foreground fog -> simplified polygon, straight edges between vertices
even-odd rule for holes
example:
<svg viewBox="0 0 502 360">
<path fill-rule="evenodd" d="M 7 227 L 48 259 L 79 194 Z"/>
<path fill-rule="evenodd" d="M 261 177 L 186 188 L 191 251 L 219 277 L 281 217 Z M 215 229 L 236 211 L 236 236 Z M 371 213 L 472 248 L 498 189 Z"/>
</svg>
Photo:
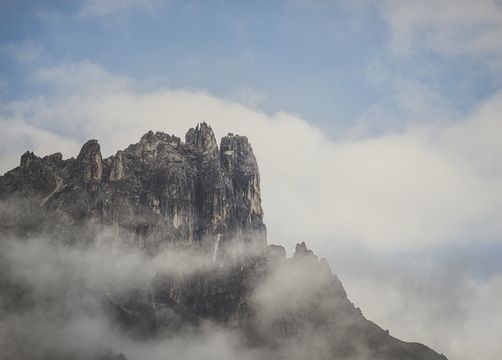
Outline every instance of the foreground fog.
<svg viewBox="0 0 502 360">
<path fill-rule="evenodd" d="M 183 135 L 188 127 L 204 120 L 210 124 L 219 138 L 230 132 L 247 136 L 253 146 L 261 171 L 263 208 L 269 243 L 282 244 L 290 256 L 296 243 L 303 241 L 328 262 L 345 286 L 350 299 L 369 318 L 402 339 L 423 342 L 454 360 L 491 360 L 501 358 L 502 308 L 502 232 L 502 3 L 498 0 L 368 0 L 344 1 L 290 0 L 273 2 L 144 0 L 0 1 L 0 174 L 19 165 L 19 157 L 28 149 L 40 156 L 60 151 L 65 158 L 75 157 L 84 141 L 98 139 L 105 157 L 116 153 L 150 130 Z M 99 250 L 59 248 L 48 238 L 34 238 L 27 243 L 0 236 L 0 279 L 29 289 L 32 298 L 6 297 L 5 286 L 0 287 L 3 309 L 17 303 L 20 311 L 0 313 L 0 349 L 15 349 L 20 339 L 29 340 L 20 350 L 43 356 L 39 347 L 61 346 L 72 349 L 102 345 L 133 358 L 186 357 L 242 358 L 264 356 L 244 351 L 237 338 L 210 324 L 192 334 L 190 328 L 180 337 L 146 343 L 132 339 L 107 322 L 96 294 L 145 284 L 158 272 L 188 277 L 212 265 L 198 256 L 165 252 L 150 259 L 133 251 L 105 246 L 111 234 L 103 233 Z M 275 300 L 286 297 L 285 305 L 294 309 L 301 301 L 286 271 L 278 271 L 256 294 L 256 303 L 267 315 L 281 307 Z M 312 292 L 319 283 L 294 267 L 291 273 Z M 280 349 L 299 354 L 300 343 L 283 345 Z M 12 210 L 0 205 L 0 216 Z M 318 354 L 326 345 L 318 340 Z"/>
<path fill-rule="evenodd" d="M 137 249 L 124 249 L 118 250 L 106 245 L 85 249 L 77 249 L 55 244 L 46 238 L 38 238 L 21 240 L 12 238 L 3 240 L 1 248 L 2 285 L 0 327 L 0 350 L 2 359 L 52 359 L 57 358 L 96 359 L 112 350 L 114 354 L 125 353 L 128 359 L 159 359 L 177 358 L 198 359 L 202 357 L 210 359 L 225 358 L 249 359 L 250 354 L 242 353 L 235 335 L 208 322 L 199 328 L 189 328 L 168 338 L 140 340 L 126 334 L 103 310 L 103 295 L 110 296 L 149 286 L 156 275 L 175 274 L 184 278 L 215 265 L 209 260 L 167 251 L 152 257 L 146 256 Z"/>
<path fill-rule="evenodd" d="M 475 353 L 477 358 L 489 360 L 502 351 L 497 340 L 502 309 L 496 300 L 501 291 L 499 262 L 501 249 L 502 167 L 500 141 L 501 123 L 498 119 L 502 106 L 499 94 L 492 96 L 461 121 L 407 127 L 403 130 L 374 135 L 359 128 L 341 132 L 338 138 L 332 139 L 300 117 L 282 113 L 272 116 L 199 92 L 167 90 L 146 91 L 137 87 L 132 80 L 116 77 L 94 64 L 82 63 L 39 70 L 34 80 L 51 90 L 50 95 L 3 104 L 0 123 L 2 129 L 1 162 L 4 170 L 17 165 L 20 154 L 29 148 L 40 155 L 63 150 L 65 157 L 75 156 L 82 142 L 90 138 L 100 139 L 105 156 L 136 141 L 139 135 L 151 129 L 172 132 L 180 136 L 187 127 L 203 119 L 210 122 L 218 137 L 230 131 L 247 135 L 254 147 L 262 177 L 263 201 L 270 242 L 284 244 L 290 253 L 296 242 L 307 241 L 317 254 L 326 257 L 347 288 L 351 299 L 366 315 L 405 339 L 425 342 L 454 360 L 470 359 Z"/>
<path fill-rule="evenodd" d="M 154 336 L 129 331 L 106 311 L 108 301 L 137 289 L 154 289 L 153 282 L 157 276 L 176 276 L 181 282 L 198 273 L 208 274 L 212 269 L 230 266 L 222 260 L 216 263 L 212 258 L 165 250 L 154 256 L 147 256 L 136 248 L 111 246 L 110 242 L 102 239 L 97 245 L 84 248 L 70 247 L 56 243 L 48 237 L 21 239 L 10 238 L 2 240 L 0 255 L 2 293 L 0 297 L 0 354 L 3 359 L 123 359 L 123 354 L 129 359 L 153 360 L 174 358 L 197 359 L 303 359 L 307 356 L 316 359 L 330 359 L 329 346 L 345 335 L 334 332 L 326 333 L 320 328 L 298 328 L 299 332 L 279 340 L 274 347 L 257 347 L 251 344 L 237 330 L 208 321 L 197 325 L 187 324 L 175 332 L 158 333 Z M 308 257 L 280 266 L 251 294 L 252 302 L 258 311 L 257 321 L 266 323 L 289 313 L 298 314 L 312 306 L 312 302 L 333 280 L 327 264 L 322 265 L 324 270 L 320 273 L 312 270 L 312 264 L 317 264 L 317 259 Z M 366 359 L 367 350 L 362 346 L 358 351 L 357 359 Z M 327 306 L 334 298 L 322 296 L 320 306 Z"/>
</svg>

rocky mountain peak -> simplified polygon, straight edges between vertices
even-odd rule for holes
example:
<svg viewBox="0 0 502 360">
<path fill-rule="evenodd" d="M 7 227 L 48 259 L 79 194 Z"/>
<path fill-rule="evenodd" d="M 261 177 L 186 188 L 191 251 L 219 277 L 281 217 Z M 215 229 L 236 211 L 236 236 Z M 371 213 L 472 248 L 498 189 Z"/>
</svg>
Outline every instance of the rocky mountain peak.
<svg viewBox="0 0 502 360">
<path fill-rule="evenodd" d="M 294 258 L 299 258 L 309 256 L 313 256 L 313 251 L 308 249 L 305 243 L 306 242 L 304 242 L 296 244 L 294 256 Z"/>
<path fill-rule="evenodd" d="M 60 152 L 40 158 L 32 152 L 23 153 L 19 166 L 0 177 L 0 203 L 7 211 L 0 212 L 0 239 L 21 238 L 20 243 L 50 239 L 49 246 L 102 250 L 111 249 L 109 261 L 116 261 L 115 249 L 123 250 L 119 254 L 139 254 L 140 259 L 153 262 L 153 267 L 166 271 L 145 272 L 152 275 L 128 288 L 106 288 L 95 303 L 104 305 L 102 310 L 112 321 L 138 337 L 154 338 L 160 334 L 172 334 L 210 321 L 244 338 L 245 346 L 258 347 L 272 359 L 302 359 L 316 353 L 315 359 L 446 360 L 422 344 L 402 342 L 365 318 L 349 300 L 340 280 L 332 272 L 326 260 L 317 258 L 304 242 L 297 244 L 292 258 L 287 258 L 284 246 L 267 245 L 266 228 L 263 222 L 258 165 L 249 138 L 230 133 L 222 138 L 219 148 L 211 127 L 202 122 L 187 132 L 184 143 L 177 137 L 161 132 L 148 131 L 139 141 L 107 158 L 102 158 L 98 140 L 90 140 L 84 144 L 76 159 L 63 160 Z M 1 271 L 0 282 L 13 289 L 11 303 L 15 304 L 24 290 L 3 277 L 9 272 Z M 61 310 L 57 301 L 52 309 Z M 37 282 L 35 293 L 41 292 Z M 109 258 L 98 256 L 106 263 Z"/>
<path fill-rule="evenodd" d="M 167 247 L 195 247 L 216 259 L 225 256 L 229 250 L 254 248 L 257 252 L 266 245 L 266 233 L 261 205 L 259 171 L 251 146 L 246 137 L 234 136 L 222 138 L 223 154 L 219 151 L 215 136 L 210 126 L 203 122 L 187 132 L 185 144 L 178 137 L 161 132 L 150 131 L 143 135 L 139 142 L 119 151 L 113 156 L 103 159 L 98 141 L 93 139 L 84 144 L 76 159 L 62 160 L 61 154 L 54 154 L 41 159 L 29 152 L 22 155 L 20 167 L 9 172 L 0 181 L 13 187 L 0 189 L 0 197 L 12 195 L 17 191 L 26 191 L 28 183 L 42 200 L 43 206 L 47 211 L 47 226 L 60 228 L 65 237 L 78 237 L 71 228 L 76 224 L 99 223 L 104 227 L 112 227 L 122 240 L 151 252 Z M 51 216 L 56 209 L 66 216 Z M 27 173 L 22 169 L 33 167 L 32 163 L 37 165 Z"/>
<path fill-rule="evenodd" d="M 20 162 L 20 166 L 25 169 L 27 169 L 33 161 L 37 158 L 33 152 L 27 151 L 21 156 Z"/>
<path fill-rule="evenodd" d="M 197 124 L 195 128 L 190 128 L 185 136 L 185 143 L 192 146 L 201 151 L 206 152 L 217 152 L 218 147 L 214 133 L 211 127 L 207 123 L 204 122 Z"/>
<path fill-rule="evenodd" d="M 101 180 L 103 171 L 102 156 L 100 150 L 100 146 L 97 140 L 88 140 L 83 146 L 77 158 L 77 164 L 79 176 L 80 176 L 82 181 L 87 182 L 98 182 Z"/>
<path fill-rule="evenodd" d="M 161 143 L 179 143 L 180 139 L 174 135 L 170 135 L 166 133 L 158 131 L 154 133 L 154 132 L 150 130 L 150 131 L 143 135 L 138 143 L 144 146 L 156 146 L 160 144 Z"/>
</svg>

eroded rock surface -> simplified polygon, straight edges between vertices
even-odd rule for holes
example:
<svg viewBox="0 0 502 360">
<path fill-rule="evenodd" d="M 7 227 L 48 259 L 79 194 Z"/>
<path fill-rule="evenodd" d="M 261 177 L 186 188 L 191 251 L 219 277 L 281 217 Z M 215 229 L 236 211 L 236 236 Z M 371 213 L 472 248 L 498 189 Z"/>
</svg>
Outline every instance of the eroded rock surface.
<svg viewBox="0 0 502 360">
<path fill-rule="evenodd" d="M 103 158 L 97 140 L 90 140 L 85 144 L 76 159 L 63 160 L 60 153 L 42 157 L 29 152 L 22 155 L 20 165 L 0 178 L 0 232 L 3 237 L 29 238 L 46 235 L 55 242 L 78 248 L 99 246 L 99 242 L 111 242 L 112 246 L 138 249 L 152 257 L 165 249 L 202 258 L 199 268 L 188 275 L 179 273 L 159 274 L 137 288 L 103 294 L 101 299 L 110 317 L 132 335 L 146 338 L 175 333 L 188 326 L 197 326 L 207 320 L 238 333 L 249 348 L 261 349 L 260 358 L 283 359 L 374 359 L 445 360 L 443 356 L 420 344 L 402 342 L 365 318 L 349 300 L 341 282 L 324 259 L 320 259 L 303 243 L 297 244 L 294 255 L 289 259 L 283 246 L 267 245 L 260 194 L 260 176 L 252 147 L 246 137 L 230 134 L 222 138 L 219 147 L 211 127 L 203 122 L 187 132 L 185 140 L 160 132 L 148 132 L 136 143 L 108 158 Z"/>
<path fill-rule="evenodd" d="M 28 151 L 22 156 L 20 166 L 0 177 L 0 200 L 16 198 L 25 203 L 25 209 L 30 213 L 41 208 L 47 216 L 42 222 L 38 216 L 23 218 L 24 226 L 11 229 L 20 234 L 24 232 L 30 234 L 34 228 L 41 232 L 53 233 L 55 229 L 58 236 L 72 243 L 92 242 L 96 228 L 111 226 L 122 240 L 152 253 L 166 247 L 195 247 L 212 254 L 216 259 L 227 251 L 250 247 L 258 250 L 266 246 L 266 233 L 261 205 L 258 168 L 253 151 L 246 137 L 235 135 L 223 137 L 220 151 L 213 132 L 205 122 L 187 132 L 185 142 L 174 136 L 159 132 L 148 132 L 138 142 L 110 157 L 103 160 L 98 142 L 93 139 L 84 144 L 76 159 L 63 160 L 60 153 L 41 158 Z M 16 219 L 3 219 L 7 224 L 17 222 L 19 214 L 9 214 Z M 80 227 L 83 231 L 75 233 L 75 227 Z M 86 233 L 85 242 L 81 233 Z"/>
</svg>

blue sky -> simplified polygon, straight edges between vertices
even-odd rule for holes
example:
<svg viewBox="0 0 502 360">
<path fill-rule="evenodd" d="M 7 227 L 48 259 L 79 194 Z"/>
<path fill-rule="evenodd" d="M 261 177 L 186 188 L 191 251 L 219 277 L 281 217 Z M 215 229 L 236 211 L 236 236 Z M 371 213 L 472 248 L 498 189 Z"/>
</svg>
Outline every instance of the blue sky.
<svg viewBox="0 0 502 360">
<path fill-rule="evenodd" d="M 378 96 L 378 92 L 367 84 L 365 70 L 371 57 L 377 53 L 387 35 L 378 18 L 362 11 L 355 21 L 347 14 L 352 11 L 342 6 L 329 6 L 309 7 L 279 2 L 239 2 L 231 3 L 217 2 L 175 2 L 159 5 L 151 10 L 125 9 L 116 14 L 98 16 L 78 17 L 79 6 L 67 2 L 54 6 L 54 2 L 39 4 L 34 8 L 30 2 L 3 5 L 7 11 L 2 11 L 2 43 L 31 46 L 40 52 L 33 61 L 21 62 L 14 57 L 2 56 L 2 76 L 8 83 L 8 90 L 3 93 L 10 97 L 22 96 L 33 89 L 26 81 L 26 75 L 33 67 L 86 60 L 100 65 L 118 75 L 124 75 L 176 88 L 203 89 L 222 96 L 235 97 L 237 93 L 255 95 L 261 109 L 271 112 L 286 110 L 310 116 L 328 127 L 333 120 L 344 122 L 355 117 Z M 369 25 L 363 29 L 361 21 Z"/>
<path fill-rule="evenodd" d="M 411 54 L 404 56 L 394 54 L 390 49 L 393 29 L 385 15 L 386 9 L 377 2 L 313 1 L 235 1 L 126 1 L 122 2 L 103 1 L 3 1 L 0 5 L 0 40 L 2 47 L 0 62 L 1 96 L 10 100 L 45 91 L 29 82 L 32 72 L 39 68 L 75 62 L 88 61 L 101 66 L 116 75 L 133 78 L 148 86 L 204 90 L 215 95 L 237 100 L 266 112 L 288 111 L 303 116 L 335 136 L 339 130 L 355 124 L 376 107 L 398 117 L 406 117 L 408 110 L 393 99 L 395 89 L 385 85 L 395 79 L 380 79 L 388 72 L 437 95 L 438 107 L 449 108 L 448 117 L 463 115 L 498 89 L 500 85 L 479 58 L 468 54 L 448 54 L 425 48 L 413 49 Z M 423 111 L 426 117 L 428 109 L 412 110 Z"/>
<path fill-rule="evenodd" d="M 65 158 L 77 155 L 82 143 L 91 138 L 97 138 L 106 157 L 136 141 L 148 130 L 160 130 L 180 136 L 199 121 L 208 121 L 218 137 L 230 132 L 249 136 L 260 166 L 263 204 L 270 242 L 284 244 L 290 252 L 296 242 L 305 241 L 315 252 L 327 258 L 344 283 L 350 297 L 368 317 L 404 339 L 424 342 L 455 360 L 491 360 L 502 354 L 501 334 L 502 294 L 502 98 L 502 3 L 498 0 L 369 0 L 201 1 L 145 0 L 18 1 L 0 0 L 0 173 L 18 166 L 20 154 L 29 149 L 40 155 L 61 151 Z"/>
</svg>

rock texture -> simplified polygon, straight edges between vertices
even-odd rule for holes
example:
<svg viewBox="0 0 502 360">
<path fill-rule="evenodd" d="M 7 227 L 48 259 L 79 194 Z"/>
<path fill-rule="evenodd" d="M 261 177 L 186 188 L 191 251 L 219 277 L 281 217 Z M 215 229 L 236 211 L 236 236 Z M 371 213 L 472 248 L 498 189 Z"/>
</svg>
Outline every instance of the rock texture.
<svg viewBox="0 0 502 360">
<path fill-rule="evenodd" d="M 205 122 L 187 132 L 185 142 L 174 136 L 159 132 L 148 132 L 139 141 L 111 157 L 103 159 L 98 142 L 93 139 L 84 144 L 76 159 L 63 160 L 59 153 L 41 158 L 28 151 L 22 156 L 20 166 L 0 177 L 0 200 L 16 198 L 25 203 L 21 210 L 15 214 L 4 214 L 4 230 L 8 230 L 8 224 L 17 225 L 22 212 L 31 216 L 22 216 L 23 227 L 13 226 L 12 231 L 29 234 L 35 229 L 40 232 L 55 233 L 67 242 L 92 242 L 95 236 L 95 230 L 111 226 L 123 241 L 153 253 L 164 247 L 195 247 L 211 254 L 216 258 L 231 250 L 236 251 L 246 248 L 260 249 L 266 245 L 266 233 L 261 205 L 258 168 L 251 146 L 246 137 L 229 134 L 221 140 L 220 151 L 213 132 Z M 42 214 L 33 216 L 34 209 L 38 212 L 43 209 Z M 82 230 L 75 232 L 76 226 Z M 46 217 L 42 222 L 39 216 Z M 81 240 L 84 233 L 86 241 Z"/>
<path fill-rule="evenodd" d="M 0 177 L 0 231 L 3 236 L 29 237 L 48 233 L 58 241 L 77 247 L 93 246 L 105 233 L 119 246 L 135 247 L 153 256 L 164 249 L 195 253 L 205 259 L 201 268 L 188 276 L 159 274 L 149 283 L 133 291 L 103 295 L 103 302 L 110 316 L 136 335 L 147 337 L 179 331 L 188 324 L 194 326 L 209 320 L 240 333 L 248 347 L 263 349 L 262 358 L 375 359 L 445 360 L 443 356 L 420 344 L 402 342 L 365 318 L 349 300 L 342 285 L 325 260 L 319 260 L 304 243 L 297 245 L 293 258 L 287 259 L 284 247 L 267 244 L 260 194 L 260 180 L 257 162 L 247 137 L 230 134 L 222 138 L 220 146 L 208 124 L 202 123 L 186 132 L 185 140 L 160 132 L 148 132 L 138 142 L 108 158 L 102 158 L 98 142 L 92 139 L 85 144 L 76 159 L 63 160 L 60 153 L 38 158 L 30 151 L 22 155 L 20 166 Z"/>
</svg>

